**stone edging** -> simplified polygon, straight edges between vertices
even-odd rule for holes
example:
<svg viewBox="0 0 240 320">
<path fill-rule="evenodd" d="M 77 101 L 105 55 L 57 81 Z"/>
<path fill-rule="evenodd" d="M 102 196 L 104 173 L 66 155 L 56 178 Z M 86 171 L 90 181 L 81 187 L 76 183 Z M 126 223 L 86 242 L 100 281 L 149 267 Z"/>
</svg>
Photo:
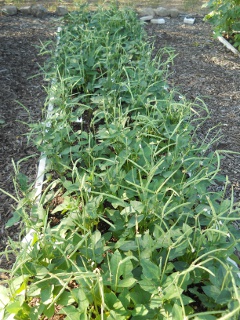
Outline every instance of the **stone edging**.
<svg viewBox="0 0 240 320">
<path fill-rule="evenodd" d="M 177 9 L 174 8 L 168 9 L 164 7 L 159 7 L 155 8 L 149 7 L 145 7 L 147 8 L 142 8 L 137 10 L 139 14 L 140 18 L 140 20 L 145 21 L 150 21 L 151 23 L 158 24 L 162 24 L 166 23 L 164 18 L 178 18 L 181 14 L 184 18 L 183 22 L 187 24 L 194 24 L 195 20 L 195 18 L 191 18 L 186 14 L 182 13 Z"/>
<path fill-rule="evenodd" d="M 178 18 L 181 13 L 178 9 L 173 8 L 169 9 L 162 7 L 154 8 L 149 7 L 143 8 L 137 10 L 140 17 L 140 20 L 145 21 L 149 21 L 155 24 L 165 24 L 165 18 Z M 49 13 L 47 9 L 41 4 L 33 4 L 35 5 L 21 7 L 17 8 L 16 6 L 12 5 L 6 5 L 0 10 L 3 15 L 11 16 L 16 15 L 19 13 L 26 15 L 31 15 L 38 18 L 42 18 Z M 68 10 L 66 6 L 57 6 L 56 10 L 54 14 L 58 16 L 63 16 L 68 14 Z M 183 22 L 187 24 L 194 24 L 196 18 L 190 18 L 187 14 L 183 14 L 184 18 Z"/>
<path fill-rule="evenodd" d="M 17 8 L 16 6 L 12 5 L 7 5 L 3 6 L 1 10 L 0 9 L 1 14 L 9 16 L 13 16 L 18 14 L 19 13 L 26 15 L 31 15 L 38 18 L 42 18 L 48 14 L 49 12 L 48 11 L 43 5 L 39 4 L 33 4 L 35 5 L 21 7 Z M 68 9 L 64 6 L 58 6 L 56 9 L 55 14 L 58 16 L 63 16 L 67 14 L 68 13 Z"/>
</svg>

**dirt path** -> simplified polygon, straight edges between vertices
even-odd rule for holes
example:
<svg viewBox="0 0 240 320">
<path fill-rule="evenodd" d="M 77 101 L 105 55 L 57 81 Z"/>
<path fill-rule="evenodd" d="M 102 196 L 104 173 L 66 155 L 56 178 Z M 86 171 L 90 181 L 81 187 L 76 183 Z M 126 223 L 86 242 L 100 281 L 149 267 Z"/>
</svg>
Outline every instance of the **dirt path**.
<svg viewBox="0 0 240 320">
<path fill-rule="evenodd" d="M 43 87 L 44 84 L 42 76 L 35 77 L 41 73 L 39 65 L 43 65 L 45 58 L 38 55 L 39 51 L 40 41 L 44 42 L 53 38 L 56 28 L 56 23 L 50 16 L 44 20 L 36 19 L 32 17 L 24 17 L 19 15 L 12 17 L 0 16 L 0 125 L 0 187 L 14 196 L 14 185 L 12 180 L 14 176 L 13 162 L 17 165 L 18 161 L 24 158 L 31 157 L 27 160 L 20 163 L 21 172 L 25 174 L 33 181 L 36 175 L 38 157 L 36 151 L 32 146 L 27 144 L 27 139 L 25 135 L 29 130 L 26 124 L 32 121 L 38 122 L 41 118 L 41 114 L 45 99 L 45 91 Z M 0 253 L 5 249 L 8 236 L 17 241 L 19 234 L 19 224 L 9 229 L 5 229 L 5 224 L 12 214 L 14 202 L 10 197 L 0 192 Z M 7 268 L 13 262 L 0 257 L 0 268 Z"/>
<path fill-rule="evenodd" d="M 240 84 L 239 80 L 240 70 L 240 59 L 235 56 L 221 45 L 218 41 L 213 39 L 211 28 L 208 24 L 202 22 L 202 17 L 198 16 L 194 25 L 183 25 L 183 18 L 168 20 L 165 25 L 146 25 L 149 36 L 156 36 L 155 42 L 156 50 L 167 46 L 173 48 L 177 56 L 174 61 L 174 65 L 170 69 L 170 85 L 177 87 L 180 93 L 192 101 L 199 97 L 203 98 L 211 113 L 211 117 L 206 123 L 199 134 L 202 139 L 206 136 L 208 129 L 217 125 L 222 131 L 222 137 L 212 148 L 227 149 L 240 153 Z M 45 98 L 44 83 L 42 77 L 31 78 L 40 72 L 38 64 L 43 65 L 44 58 L 38 55 L 39 49 L 34 46 L 39 45 L 39 41 L 45 41 L 53 38 L 56 30 L 57 22 L 50 17 L 41 20 L 29 17 L 18 16 L 14 17 L 6 17 L 0 16 L 0 117 L 1 122 L 0 141 L 0 187 L 14 195 L 12 158 L 16 164 L 21 159 L 36 154 L 35 149 L 28 145 L 24 135 L 29 129 L 23 122 L 29 122 L 30 118 L 34 121 L 40 121 Z M 6 221 L 11 217 L 13 201 L 4 194 L 0 192 L 0 219 L 1 223 L 0 234 L 0 251 L 4 250 L 9 235 L 13 240 L 19 238 L 19 224 L 7 230 L 4 228 Z M 240 201 L 240 155 L 228 154 L 222 162 L 222 173 L 228 176 L 234 190 L 235 200 Z M 32 179 L 35 179 L 38 157 L 36 156 L 21 164 L 21 171 Z M 3 257 L 0 261 L 0 268 L 9 268 L 12 262 Z M 214 129 L 208 138 L 212 137 L 215 131 Z M 26 107 L 24 109 L 18 102 Z"/>
</svg>

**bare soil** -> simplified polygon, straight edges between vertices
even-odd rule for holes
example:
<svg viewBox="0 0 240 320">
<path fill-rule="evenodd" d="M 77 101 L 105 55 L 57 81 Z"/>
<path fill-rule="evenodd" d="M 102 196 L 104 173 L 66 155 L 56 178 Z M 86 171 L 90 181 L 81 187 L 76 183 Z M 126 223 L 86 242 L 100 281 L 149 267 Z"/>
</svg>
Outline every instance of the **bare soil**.
<svg viewBox="0 0 240 320">
<path fill-rule="evenodd" d="M 213 145 L 213 149 L 226 149 L 237 153 L 225 153 L 221 165 L 221 173 L 229 177 L 229 194 L 232 186 L 234 194 L 235 202 L 240 201 L 240 153 L 240 125 L 240 58 L 235 56 L 213 37 L 211 26 L 203 21 L 201 16 L 196 16 L 196 21 L 194 25 L 183 25 L 183 15 L 176 19 L 167 19 L 164 25 L 145 24 L 149 37 L 155 36 L 155 50 L 166 47 L 174 49 L 176 56 L 173 63 L 169 69 L 170 75 L 169 80 L 170 86 L 178 88 L 179 95 L 184 95 L 191 101 L 202 98 L 209 109 L 210 117 L 199 131 L 199 136 L 202 140 L 206 137 L 210 140 L 218 130 L 221 130 L 221 138 Z M 13 161 L 16 165 L 21 159 L 31 157 L 20 163 L 20 171 L 26 174 L 32 182 L 36 176 L 39 155 L 31 144 L 28 144 L 26 135 L 29 131 L 27 123 L 41 121 L 42 110 L 46 96 L 44 88 L 46 84 L 41 76 L 35 77 L 41 73 L 39 65 L 43 65 L 46 57 L 38 55 L 40 43 L 54 38 L 57 26 L 59 23 L 52 14 L 43 19 L 39 19 L 19 15 L 11 17 L 0 16 L 0 137 L 0 187 L 10 194 L 15 195 L 13 179 L 14 175 Z M 6 230 L 5 225 L 14 210 L 14 200 L 0 191 L 0 252 L 6 248 L 9 237 L 14 240 L 19 239 L 20 224 Z M 11 255 L 8 260 L 4 255 L 0 260 L 0 268 L 9 269 L 14 259 Z M 217 127 L 208 134 L 209 128 Z M 220 184 L 217 188 L 224 188 Z"/>
</svg>

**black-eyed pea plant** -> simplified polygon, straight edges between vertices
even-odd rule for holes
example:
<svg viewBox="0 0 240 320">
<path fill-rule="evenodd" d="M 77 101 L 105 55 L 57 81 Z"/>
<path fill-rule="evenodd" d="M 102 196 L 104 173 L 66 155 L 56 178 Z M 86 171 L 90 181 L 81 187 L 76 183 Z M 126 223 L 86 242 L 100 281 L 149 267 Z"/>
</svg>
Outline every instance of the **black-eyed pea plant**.
<svg viewBox="0 0 240 320">
<path fill-rule="evenodd" d="M 62 30 L 57 54 L 53 53 L 51 65 L 56 65 L 55 69 L 46 72 L 56 79 L 54 86 L 54 109 L 45 123 L 32 126 L 32 135 L 37 145 L 48 157 L 46 184 L 38 206 L 32 204 L 35 220 L 25 215 L 25 224 L 31 227 L 33 235 L 28 246 L 20 242 L 16 262 L 11 271 L 11 280 L 6 282 L 8 287 L 1 286 L 0 297 L 2 319 L 50 319 L 56 313 L 64 315 L 65 319 L 174 319 L 238 319 L 240 312 L 239 281 L 238 269 L 229 259 L 239 262 L 233 251 L 239 247 L 239 236 L 232 222 L 238 219 L 239 209 L 233 198 L 226 199 L 224 190 L 220 192 L 210 192 L 211 185 L 224 178 L 219 176 L 220 154 L 208 152 L 209 145 L 199 141 L 195 132 L 196 116 L 193 121 L 193 105 L 183 100 L 175 101 L 172 93 L 167 91 L 166 62 L 161 59 L 161 54 L 152 57 L 152 45 L 147 41 L 141 25 L 133 10 L 110 7 L 92 12 L 82 8 L 80 12 L 69 15 Z"/>
</svg>

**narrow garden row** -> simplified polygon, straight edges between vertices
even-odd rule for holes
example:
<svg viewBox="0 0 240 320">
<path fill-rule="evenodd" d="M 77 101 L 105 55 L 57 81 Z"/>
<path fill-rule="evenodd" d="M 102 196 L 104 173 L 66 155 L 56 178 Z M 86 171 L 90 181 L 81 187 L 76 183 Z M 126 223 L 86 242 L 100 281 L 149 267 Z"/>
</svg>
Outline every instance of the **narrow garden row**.
<svg viewBox="0 0 240 320">
<path fill-rule="evenodd" d="M 17 260 L 11 271 L 11 277 L 6 286 L 0 286 L 1 316 L 6 319 L 49 319 L 56 313 L 64 315 L 66 319 L 239 319 L 240 305 L 238 268 L 227 258 L 235 259 L 234 250 L 239 247 L 239 240 L 232 222 L 237 219 L 238 208 L 234 208 L 233 199 L 225 199 L 224 192 L 209 192 L 209 186 L 225 178 L 218 175 L 220 154 L 208 152 L 209 145 L 198 140 L 194 130 L 204 121 L 198 114 L 199 106 L 192 105 L 183 99 L 179 101 L 174 101 L 174 93 L 167 89 L 167 66 L 173 58 L 169 50 L 167 61 L 162 59 L 161 52 L 152 58 L 152 44 L 147 42 L 142 26 L 133 10 L 114 8 L 106 9 L 100 8 L 92 13 L 84 6 L 80 12 L 68 15 L 65 26 L 61 31 L 59 44 L 46 69 L 48 79 L 55 79 L 49 90 L 49 99 L 54 106 L 45 122 L 31 125 L 31 135 L 38 148 L 47 158 L 46 179 L 40 201 L 36 204 L 34 191 L 17 181 L 21 197 L 14 216 L 9 225 L 22 218 L 24 231 L 34 230 L 30 243 L 12 243 L 12 249 L 17 255 Z"/>
</svg>

